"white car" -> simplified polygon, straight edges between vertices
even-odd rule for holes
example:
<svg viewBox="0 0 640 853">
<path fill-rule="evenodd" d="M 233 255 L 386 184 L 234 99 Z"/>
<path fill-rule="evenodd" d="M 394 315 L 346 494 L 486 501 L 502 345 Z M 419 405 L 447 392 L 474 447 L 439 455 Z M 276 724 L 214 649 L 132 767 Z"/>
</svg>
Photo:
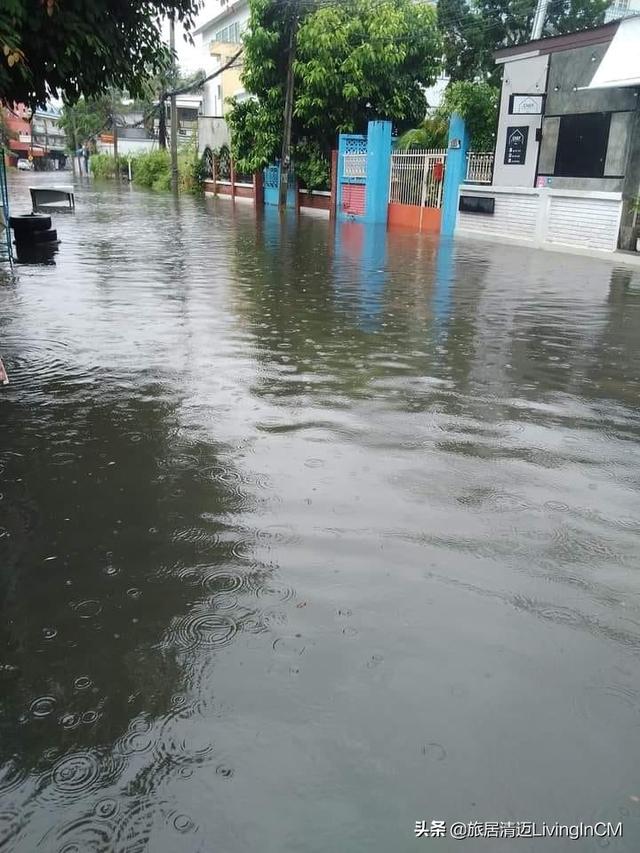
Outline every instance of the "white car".
<svg viewBox="0 0 640 853">
<path fill-rule="evenodd" d="M 17 166 L 18 170 L 30 171 L 34 169 L 33 162 L 23 158 L 22 158 L 17 161 Z"/>
</svg>

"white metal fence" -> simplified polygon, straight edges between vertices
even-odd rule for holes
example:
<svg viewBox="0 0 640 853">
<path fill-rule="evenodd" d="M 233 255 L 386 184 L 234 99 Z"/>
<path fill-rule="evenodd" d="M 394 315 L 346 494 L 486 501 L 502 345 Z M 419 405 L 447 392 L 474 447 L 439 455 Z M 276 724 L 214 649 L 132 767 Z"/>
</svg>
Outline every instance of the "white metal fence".
<svg viewBox="0 0 640 853">
<path fill-rule="evenodd" d="M 467 158 L 466 182 L 470 183 L 491 184 L 493 174 L 494 152 L 468 152 Z"/>
<path fill-rule="evenodd" d="M 446 149 L 398 151 L 392 154 L 389 201 L 391 203 L 437 208 L 441 208 Z"/>
<path fill-rule="evenodd" d="M 344 153 L 343 174 L 345 177 L 358 178 L 365 178 L 366 176 L 367 153 Z"/>
</svg>

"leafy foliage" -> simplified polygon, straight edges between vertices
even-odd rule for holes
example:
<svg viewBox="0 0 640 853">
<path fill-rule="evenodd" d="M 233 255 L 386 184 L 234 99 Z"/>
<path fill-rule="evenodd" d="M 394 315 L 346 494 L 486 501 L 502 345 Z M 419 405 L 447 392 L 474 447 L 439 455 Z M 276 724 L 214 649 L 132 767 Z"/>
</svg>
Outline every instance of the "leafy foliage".
<svg viewBox="0 0 640 853">
<path fill-rule="evenodd" d="M 452 113 L 456 112 L 464 118 L 468 127 L 472 146 L 475 150 L 484 151 L 493 151 L 497 124 L 500 90 L 487 82 L 456 81 L 447 87 L 439 113 L 443 117 L 448 121 Z"/>
<path fill-rule="evenodd" d="M 117 0 L 2 0 L 0 7 L 0 100 L 25 103 L 33 107 L 44 104 L 48 98 L 60 96 L 72 104 L 82 95 L 88 98 L 102 95 L 111 87 L 128 90 L 132 97 L 144 96 L 144 81 L 151 75 L 160 73 L 170 65 L 171 57 L 161 38 L 161 18 L 173 14 L 189 34 L 199 7 L 199 0 L 137 0 L 133 2 Z"/>
<path fill-rule="evenodd" d="M 159 94 L 167 89 L 180 88 L 198 90 L 197 84 L 206 74 L 201 70 L 186 75 L 177 68 L 167 68 L 166 74 L 150 77 L 143 81 L 141 92 L 134 100 L 125 99 L 122 92 L 111 91 L 93 98 L 80 97 L 74 105 L 67 102 L 63 106 L 60 125 L 66 133 L 68 149 L 72 150 L 111 126 L 113 113 L 115 115 L 119 126 L 127 125 L 129 116 L 133 113 L 142 113 L 145 118 L 145 126 L 152 130 L 153 125 L 154 109 L 157 115 Z"/>
<path fill-rule="evenodd" d="M 371 118 L 389 118 L 400 131 L 418 123 L 425 116 L 426 104 L 422 87 L 432 84 L 439 72 L 441 48 L 434 9 L 429 5 L 408 0 L 347 0 L 330 5 L 305 5 L 297 36 L 298 51 L 295 66 L 293 148 L 296 169 L 310 188 L 326 182 L 329 153 L 339 132 L 362 132 Z M 274 0 L 250 0 L 250 26 L 246 36 L 243 83 L 254 99 L 233 103 L 228 118 L 231 127 L 234 151 L 240 170 L 252 171 L 275 159 L 281 146 L 290 7 Z"/>
<path fill-rule="evenodd" d="M 439 113 L 426 117 L 419 127 L 408 130 L 399 138 L 396 147 L 401 150 L 404 149 L 436 149 L 445 148 L 447 144 L 448 132 L 448 119 Z"/>
<path fill-rule="evenodd" d="M 537 0 L 438 0 L 438 23 L 443 36 L 446 71 L 453 81 L 460 80 L 489 79 L 495 83 L 499 81 L 499 68 L 495 65 L 493 55 L 497 49 L 519 43 L 529 41 Z M 543 36 L 551 36 L 596 26 L 604 22 L 604 14 L 612 0 L 560 0 L 549 4 L 543 31 Z"/>
<path fill-rule="evenodd" d="M 4 110 L 0 109 L 0 146 L 7 145 L 10 140 L 17 138 L 18 134 L 10 129 Z"/>
<path fill-rule="evenodd" d="M 109 125 L 112 108 L 112 99 L 106 95 L 91 99 L 81 98 L 75 105 L 64 104 L 59 125 L 65 132 L 68 150 L 73 151 L 78 146 L 92 138 Z"/>
<path fill-rule="evenodd" d="M 137 185 L 158 190 L 169 190 L 171 186 L 171 159 L 170 154 L 167 150 L 160 149 L 141 154 L 133 159 L 132 168 L 133 182 Z"/>
<path fill-rule="evenodd" d="M 455 81 L 448 85 L 441 106 L 417 128 L 409 131 L 402 136 L 398 142 L 398 148 L 445 148 L 447 143 L 449 119 L 455 111 L 464 118 L 468 126 L 472 147 L 478 151 L 492 151 L 494 146 L 499 100 L 499 89 L 486 82 Z"/>
<path fill-rule="evenodd" d="M 283 99 L 271 98 L 275 106 L 270 109 L 267 103 L 252 99 L 240 102 L 230 98 L 231 108 L 225 116 L 231 131 L 235 158 L 241 171 L 251 172 L 266 165 L 278 156 L 278 150 L 281 143 Z"/>
<path fill-rule="evenodd" d="M 328 190 L 330 186 L 330 159 L 323 151 L 317 141 L 310 139 L 304 139 L 295 146 L 296 173 L 302 185 L 309 189 L 321 189 Z"/>
<path fill-rule="evenodd" d="M 167 150 L 157 149 L 128 158 L 120 155 L 117 160 L 110 154 L 95 154 L 90 157 L 90 169 L 96 179 L 114 178 L 117 172 L 122 178 L 128 169 L 128 162 L 130 158 L 133 183 L 139 186 L 159 191 L 167 191 L 171 189 L 171 157 Z M 204 177 L 202 160 L 197 154 L 195 143 L 191 143 L 178 151 L 178 167 L 179 189 L 183 191 L 196 192 L 201 190 Z"/>
<path fill-rule="evenodd" d="M 388 118 L 399 128 L 407 127 L 424 117 L 426 107 L 423 86 L 433 83 L 439 70 L 440 40 L 437 32 L 434 8 L 407 0 L 354 0 L 346 3 L 324 6 L 308 18 L 298 37 L 298 60 L 295 67 L 298 92 L 295 104 L 295 114 L 301 125 L 312 130 L 316 139 L 327 148 L 334 144 L 336 132 L 358 132 L 365 129 L 367 121 L 373 118 Z"/>
<path fill-rule="evenodd" d="M 96 179 L 101 180 L 114 177 L 116 170 L 116 160 L 113 155 L 102 153 L 91 155 L 89 162 L 91 172 Z"/>
</svg>

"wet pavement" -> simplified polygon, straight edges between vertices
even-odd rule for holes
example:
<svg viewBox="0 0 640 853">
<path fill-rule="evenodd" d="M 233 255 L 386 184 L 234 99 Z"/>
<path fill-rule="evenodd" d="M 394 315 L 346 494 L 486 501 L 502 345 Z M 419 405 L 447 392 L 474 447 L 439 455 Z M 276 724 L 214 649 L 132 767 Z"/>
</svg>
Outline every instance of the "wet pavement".
<svg viewBox="0 0 640 853">
<path fill-rule="evenodd" d="M 77 182 L 77 213 L 54 219 L 62 242 L 50 265 L 18 265 L 16 279 L 0 283 L 0 351 L 12 383 L 0 395 L 0 851 L 288 853 L 412 850 L 531 851 L 640 850 L 640 411 L 640 270 L 627 271 L 612 261 L 472 242 L 439 244 L 433 239 L 348 225 L 334 232 L 326 220 L 281 221 L 273 210 L 257 221 L 250 206 Z M 623 822 L 623 839 L 428 841 L 414 837 L 415 822 L 452 821 Z M 26 210 L 26 186 L 51 176 L 13 175 L 14 211 Z"/>
</svg>

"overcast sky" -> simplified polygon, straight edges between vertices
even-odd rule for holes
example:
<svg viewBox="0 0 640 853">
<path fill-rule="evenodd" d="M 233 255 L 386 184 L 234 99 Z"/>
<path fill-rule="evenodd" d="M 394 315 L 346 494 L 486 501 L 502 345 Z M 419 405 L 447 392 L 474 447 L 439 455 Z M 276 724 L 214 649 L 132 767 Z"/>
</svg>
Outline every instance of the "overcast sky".
<svg viewBox="0 0 640 853">
<path fill-rule="evenodd" d="M 176 49 L 180 68 L 188 73 L 211 65 L 211 60 L 208 61 L 208 52 L 202 44 L 201 35 L 194 36 L 194 46 L 184 40 L 184 31 L 179 22 L 176 26 Z M 211 0 L 205 0 L 204 5 L 196 21 L 197 26 L 212 17 L 215 5 Z M 169 37 L 169 24 L 167 19 L 163 27 L 164 37 L 168 43 Z"/>
</svg>

